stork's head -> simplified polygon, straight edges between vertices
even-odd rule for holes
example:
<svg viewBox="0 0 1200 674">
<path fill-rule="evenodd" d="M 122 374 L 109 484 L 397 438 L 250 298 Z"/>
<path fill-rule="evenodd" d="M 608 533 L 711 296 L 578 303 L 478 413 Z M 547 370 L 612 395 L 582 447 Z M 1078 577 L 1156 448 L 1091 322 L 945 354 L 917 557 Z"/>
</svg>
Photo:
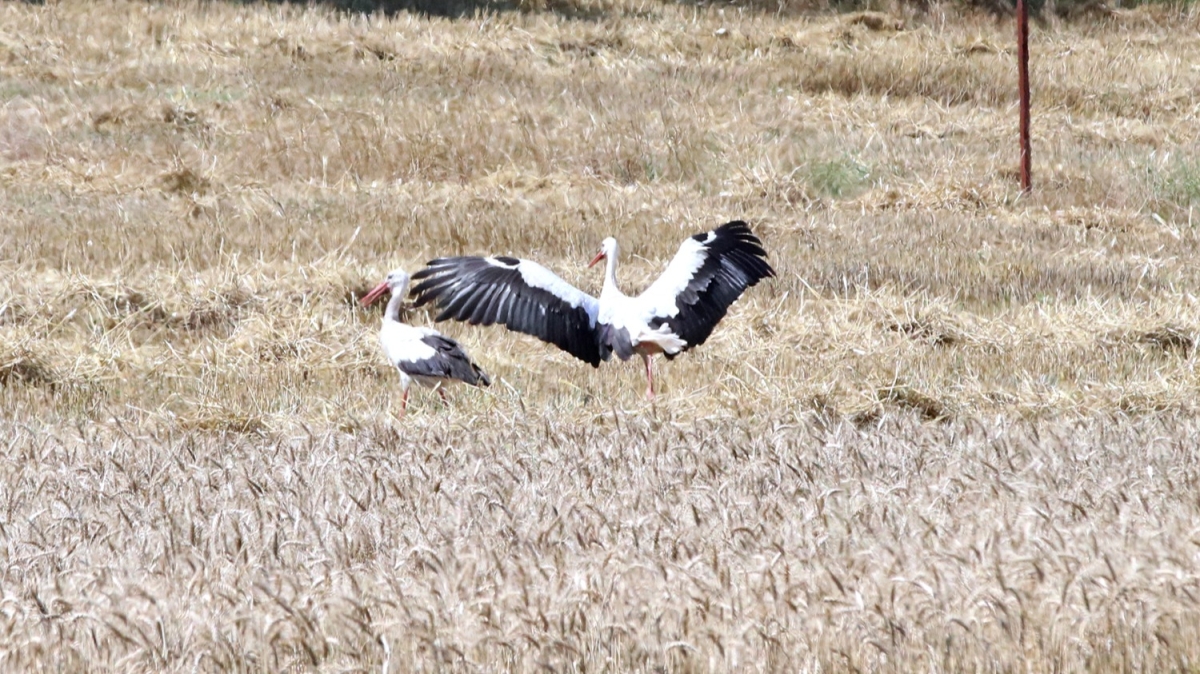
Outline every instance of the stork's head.
<svg viewBox="0 0 1200 674">
<path fill-rule="evenodd" d="M 602 260 L 609 258 L 615 259 L 618 253 L 618 245 L 616 240 L 612 237 L 607 237 L 601 243 L 599 250 L 596 255 L 589 264 L 589 268 L 593 266 Z"/>
<path fill-rule="evenodd" d="M 407 291 L 410 281 L 410 276 L 402 269 L 396 269 L 389 273 L 386 279 L 368 293 L 361 299 L 361 303 L 364 307 L 369 306 L 390 291 L 390 295 L 402 294 Z"/>
</svg>

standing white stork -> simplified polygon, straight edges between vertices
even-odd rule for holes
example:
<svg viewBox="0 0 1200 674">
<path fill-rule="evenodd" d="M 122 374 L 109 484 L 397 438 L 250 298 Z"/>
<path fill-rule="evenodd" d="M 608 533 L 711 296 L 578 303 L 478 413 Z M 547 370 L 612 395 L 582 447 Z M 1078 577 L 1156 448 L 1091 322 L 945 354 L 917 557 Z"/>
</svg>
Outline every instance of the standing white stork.
<svg viewBox="0 0 1200 674">
<path fill-rule="evenodd" d="M 704 343 L 728 309 L 747 288 L 774 274 L 760 240 L 743 221 L 734 221 L 686 239 L 662 275 L 640 295 L 631 298 L 620 291 L 615 280 L 619 247 L 615 239 L 606 237 L 589 267 L 607 258 L 603 289 L 598 299 L 579 290 L 544 267 L 532 261 L 507 257 L 452 257 L 435 259 L 415 274 L 414 307 L 433 302 L 442 310 L 435 321 L 450 319 L 485 325 L 499 323 L 557 346 L 594 367 L 614 353 L 623 361 L 638 353 L 644 361 L 648 383 L 645 397 L 654 398 L 652 356 L 660 352 L 671 360 L 681 352 Z"/>
<path fill-rule="evenodd" d="M 399 370 L 403 390 L 402 415 L 406 412 L 409 390 L 413 381 L 428 387 L 436 387 L 444 403 L 448 404 L 443 385 L 458 381 L 477 386 L 490 386 L 490 380 L 484 371 L 472 361 L 456 341 L 432 329 L 407 325 L 399 321 L 399 310 L 411 279 L 405 271 L 398 269 L 388 274 L 387 278 L 362 298 L 361 303 L 364 307 L 369 306 L 390 290 L 390 299 L 387 305 L 380 332 L 380 342 L 388 361 Z"/>
</svg>

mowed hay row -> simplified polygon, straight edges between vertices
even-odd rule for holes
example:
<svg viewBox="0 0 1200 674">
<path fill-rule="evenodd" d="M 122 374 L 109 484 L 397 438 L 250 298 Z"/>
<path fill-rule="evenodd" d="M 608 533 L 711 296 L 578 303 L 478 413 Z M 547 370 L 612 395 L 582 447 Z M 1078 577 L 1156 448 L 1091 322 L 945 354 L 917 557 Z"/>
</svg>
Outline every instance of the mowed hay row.
<svg viewBox="0 0 1200 674">
<path fill-rule="evenodd" d="M 453 388 L 451 409 L 418 395 L 413 413 L 428 421 L 478 415 L 496 424 L 537 409 L 555 410 L 563 423 L 588 423 L 618 407 L 675 419 L 757 417 L 799 421 L 814 413 L 847 415 L 867 422 L 886 412 L 917 408 L 931 421 L 999 413 L 1024 416 L 1191 411 L 1199 384 L 1194 367 L 1200 310 L 1192 299 L 1051 301 L 983 311 L 937 298 L 897 296 L 890 284 L 875 290 L 860 288 L 850 297 L 821 297 L 801 279 L 781 277 L 749 291 L 704 346 L 656 369 L 662 397 L 652 406 L 641 400 L 644 381 L 640 364 L 613 361 L 596 370 L 531 337 L 503 330 L 442 322 L 437 328 L 458 339 L 497 382 L 489 389 Z M 48 272 L 31 278 L 12 272 L 0 289 L 10 322 L 0 323 L 3 411 L 18 418 L 34 412 L 43 422 L 117 418 L 129 423 L 234 430 L 283 430 L 304 425 L 350 429 L 398 414 L 398 377 L 387 365 L 375 340 L 382 307 L 362 308 L 357 300 L 396 263 L 415 269 L 415 260 L 379 262 L 374 271 L 361 263 L 334 258 L 311 264 L 235 263 L 217 273 L 162 272 L 106 278 Z M 631 261 L 627 276 L 639 280 L 658 271 L 645 261 Z M 430 325 L 433 313 L 408 307 L 405 320 Z M 580 285 L 594 291 L 595 280 L 579 275 Z"/>
<path fill-rule="evenodd" d="M 7 428 L 2 431 L 6 556 L 0 600 L 6 668 L 263 671 L 352 669 L 528 671 L 537 668 L 601 671 L 788 671 L 884 669 L 950 671 L 1162 670 L 1196 659 L 1200 574 L 1195 549 L 1197 467 L 1191 441 L 1195 421 L 1168 417 L 1120 426 L 1100 421 L 1037 425 L 1003 422 L 931 425 L 904 414 L 863 430 L 846 423 L 659 423 L 623 414 L 593 428 L 557 428 L 553 419 L 532 415 L 507 426 L 370 427 L 354 437 L 336 433 L 277 437 L 140 432 L 113 426 L 85 429 Z"/>
</svg>

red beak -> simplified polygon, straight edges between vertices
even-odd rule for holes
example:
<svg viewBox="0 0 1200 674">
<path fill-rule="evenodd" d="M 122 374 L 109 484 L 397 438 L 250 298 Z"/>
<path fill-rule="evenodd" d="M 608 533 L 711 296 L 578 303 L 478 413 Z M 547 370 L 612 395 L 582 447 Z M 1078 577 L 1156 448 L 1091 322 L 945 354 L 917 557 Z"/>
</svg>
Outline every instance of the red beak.
<svg viewBox="0 0 1200 674">
<path fill-rule="evenodd" d="M 602 249 L 592 260 L 589 264 L 588 267 L 589 269 L 605 258 L 606 256 Z"/>
<path fill-rule="evenodd" d="M 364 296 L 360 301 L 361 305 L 365 307 L 369 306 L 389 291 L 388 282 L 385 280 Z"/>
</svg>

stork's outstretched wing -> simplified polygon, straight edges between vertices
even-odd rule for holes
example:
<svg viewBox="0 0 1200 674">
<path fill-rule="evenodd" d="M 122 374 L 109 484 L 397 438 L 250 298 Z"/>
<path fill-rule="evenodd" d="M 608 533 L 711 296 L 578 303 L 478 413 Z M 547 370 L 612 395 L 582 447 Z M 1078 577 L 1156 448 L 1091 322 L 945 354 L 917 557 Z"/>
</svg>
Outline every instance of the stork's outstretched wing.
<svg viewBox="0 0 1200 674">
<path fill-rule="evenodd" d="M 666 323 L 675 334 L 687 342 L 686 350 L 704 343 L 714 328 L 744 291 L 764 278 L 776 276 L 766 259 L 767 255 L 760 240 L 743 221 L 731 221 L 709 232 L 698 234 L 685 240 L 663 274 L 638 298 L 653 316 L 649 324 L 654 329 Z"/>
<path fill-rule="evenodd" d="M 434 259 L 412 277 L 419 282 L 413 289 L 414 307 L 433 302 L 440 310 L 435 321 L 452 319 L 480 325 L 502 324 L 513 330 L 534 336 L 554 345 L 597 368 L 602 359 L 597 332 L 598 301 L 565 281 L 544 267 L 532 261 L 507 257 L 451 257 Z"/>
</svg>

